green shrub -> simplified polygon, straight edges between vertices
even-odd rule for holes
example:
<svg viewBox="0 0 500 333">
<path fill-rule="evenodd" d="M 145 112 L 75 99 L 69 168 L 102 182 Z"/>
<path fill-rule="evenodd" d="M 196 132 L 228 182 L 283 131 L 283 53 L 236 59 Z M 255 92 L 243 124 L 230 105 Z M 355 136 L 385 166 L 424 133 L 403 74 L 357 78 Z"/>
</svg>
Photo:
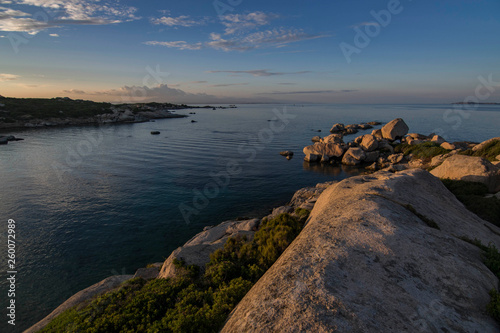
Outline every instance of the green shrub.
<svg viewBox="0 0 500 333">
<path fill-rule="evenodd" d="M 406 155 L 412 154 L 416 158 L 423 158 L 421 159 L 430 158 L 447 153 L 450 151 L 443 148 L 438 144 L 434 142 L 427 141 L 416 145 L 400 144 L 395 147 L 395 153 L 402 153 Z"/>
<path fill-rule="evenodd" d="M 414 158 L 426 160 L 429 160 L 436 156 L 445 154 L 451 151 L 443 148 L 438 144 L 434 142 L 427 141 L 416 145 L 409 145 L 404 143 L 396 145 L 394 149 L 395 153 L 402 153 L 406 155 L 412 154 Z"/>
<path fill-rule="evenodd" d="M 496 289 L 492 289 L 489 293 L 490 297 L 490 301 L 487 306 L 487 310 L 490 315 L 499 322 L 500 322 L 500 294 Z"/>
<path fill-rule="evenodd" d="M 295 213 L 295 214 L 301 218 L 305 218 L 307 219 L 310 213 L 310 211 L 306 209 L 302 208 L 296 208 Z"/>
<path fill-rule="evenodd" d="M 264 221 L 252 240 L 242 237 L 230 238 L 223 247 L 212 254 L 204 275 L 200 276 L 198 270 L 187 264 L 181 259 L 174 261 L 175 267 L 189 272 L 176 279 L 155 279 L 147 282 L 139 278 L 127 282 L 118 290 L 101 295 L 90 302 L 64 312 L 50 323 L 42 332 L 61 332 L 65 331 L 92 332 L 218 332 L 224 323 L 228 315 L 254 284 L 274 262 L 300 232 L 307 216 L 302 213 L 300 218 L 284 213 L 275 218 Z"/>
<path fill-rule="evenodd" d="M 465 181 L 444 179 L 446 180 L 442 180 L 443 184 L 456 196 L 458 200 L 462 202 L 466 208 L 483 219 L 492 223 L 500 227 L 500 200 L 495 197 L 485 198 L 484 196 L 488 193 L 488 189 L 486 185 L 481 183 Z"/>
<path fill-rule="evenodd" d="M 491 142 L 487 144 L 481 149 L 474 151 L 471 149 L 461 152 L 459 154 L 471 156 L 477 156 L 482 157 L 490 161 L 495 161 L 496 157 L 500 155 L 500 140 L 496 140 Z"/>
<path fill-rule="evenodd" d="M 442 179 L 443 184 L 455 195 L 480 195 L 484 196 L 484 195 L 488 194 L 488 188 L 485 184 L 476 182 L 466 181 L 460 180 Z"/>
<path fill-rule="evenodd" d="M 497 278 L 500 279 L 500 254 L 496 246 L 490 243 L 488 246 L 483 245 L 480 240 L 476 239 L 472 240 L 467 237 L 461 237 L 461 239 L 479 247 L 483 251 L 482 256 L 483 261 L 490 271 L 494 273 Z M 487 305 L 487 310 L 490 315 L 500 323 L 500 293 L 498 293 L 496 289 L 492 289 L 489 293 L 490 297 L 490 301 Z"/>
</svg>

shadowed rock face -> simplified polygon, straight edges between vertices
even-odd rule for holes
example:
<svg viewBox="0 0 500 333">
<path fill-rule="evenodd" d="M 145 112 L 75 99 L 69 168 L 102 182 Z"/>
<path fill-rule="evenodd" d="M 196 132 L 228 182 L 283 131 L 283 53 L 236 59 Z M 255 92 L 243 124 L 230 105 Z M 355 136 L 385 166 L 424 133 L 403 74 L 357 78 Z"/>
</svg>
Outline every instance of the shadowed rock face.
<svg viewBox="0 0 500 333">
<path fill-rule="evenodd" d="M 459 155 L 455 155 L 448 158 L 439 166 L 430 172 L 437 177 L 445 179 L 463 180 L 483 183 L 488 186 L 488 190 L 492 193 L 500 192 L 500 169 L 484 158 L 478 157 Z"/>
<path fill-rule="evenodd" d="M 487 315 L 485 309 L 489 299 L 488 291 L 498 286 L 498 280 L 482 262 L 479 249 L 457 238 L 463 236 L 500 246 L 500 230 L 465 209 L 437 178 L 422 170 L 410 170 L 394 174 L 383 172 L 350 178 L 327 188 L 319 198 L 304 230 L 272 267 L 247 294 L 230 316 L 222 332 L 366 332 L 499 332 L 500 326 Z M 430 227 L 422 218 L 436 222 L 440 230 Z"/>
</svg>

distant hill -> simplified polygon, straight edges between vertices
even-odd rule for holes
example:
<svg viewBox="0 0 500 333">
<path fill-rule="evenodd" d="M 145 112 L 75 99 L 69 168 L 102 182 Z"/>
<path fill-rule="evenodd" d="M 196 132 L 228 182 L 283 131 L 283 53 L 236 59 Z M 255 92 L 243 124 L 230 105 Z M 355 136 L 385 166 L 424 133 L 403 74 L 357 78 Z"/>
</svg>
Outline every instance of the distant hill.
<svg viewBox="0 0 500 333">
<path fill-rule="evenodd" d="M 168 103 L 145 103 L 123 104 L 116 105 L 110 103 L 87 101 L 89 100 L 74 100 L 67 97 L 60 97 L 48 99 L 38 98 L 11 98 L 0 96 L 0 128 L 36 127 L 49 126 L 56 126 L 107 123 L 136 122 L 147 121 L 150 119 L 180 117 L 169 112 L 169 110 L 175 110 L 193 108 L 198 108 L 182 104 L 180 105 Z"/>
</svg>

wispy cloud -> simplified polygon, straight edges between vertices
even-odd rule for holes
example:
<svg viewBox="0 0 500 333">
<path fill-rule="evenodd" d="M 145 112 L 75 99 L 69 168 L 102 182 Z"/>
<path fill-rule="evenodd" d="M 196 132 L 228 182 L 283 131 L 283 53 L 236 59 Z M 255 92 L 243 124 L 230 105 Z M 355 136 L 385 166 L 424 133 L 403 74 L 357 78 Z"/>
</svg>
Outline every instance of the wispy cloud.
<svg viewBox="0 0 500 333">
<path fill-rule="evenodd" d="M 270 72 L 269 70 L 265 69 L 260 69 L 258 70 L 221 70 L 207 71 L 207 73 L 221 73 L 242 74 L 249 74 L 257 77 L 270 76 L 286 75 L 301 74 L 311 73 L 311 71 L 286 72 Z"/>
<path fill-rule="evenodd" d="M 372 21 L 368 21 L 370 22 L 362 22 L 355 25 L 350 26 L 350 28 L 354 28 L 358 27 L 357 28 L 365 26 L 380 26 L 380 24 L 376 22 Z"/>
<path fill-rule="evenodd" d="M 228 84 L 221 84 L 211 85 L 208 87 L 221 87 L 238 86 L 247 85 L 250 83 L 232 83 Z"/>
<path fill-rule="evenodd" d="M 259 93 L 262 95 L 286 95 L 307 94 L 329 94 L 344 93 L 348 93 L 358 91 L 356 90 L 313 90 L 309 91 L 299 91 L 279 92 L 279 91 L 264 93 Z"/>
<path fill-rule="evenodd" d="M 166 16 L 159 18 L 153 18 L 152 17 L 151 22 L 156 25 L 164 25 L 172 27 L 180 26 L 183 27 L 190 27 L 198 25 L 202 25 L 206 24 L 206 19 L 195 20 L 188 16 L 183 15 L 183 16 L 174 17 Z"/>
<path fill-rule="evenodd" d="M 88 94 L 85 91 L 76 89 L 72 89 L 70 90 L 63 90 L 62 92 L 66 94 L 75 95 L 83 95 Z"/>
<path fill-rule="evenodd" d="M 42 9 L 44 14 L 39 16 L 48 19 L 40 20 L 28 13 L 18 10 L 2 7 L 0 7 L 0 31 L 19 32 L 26 32 L 32 34 L 36 34 L 44 29 L 59 27 L 65 25 L 97 25 L 112 24 L 139 19 L 136 15 L 137 9 L 134 7 L 122 6 L 118 0 L 99 1 L 85 0 L 19 0 L 14 4 L 33 6 Z M 2 4 L 10 4 L 11 2 L 3 0 Z"/>
<path fill-rule="evenodd" d="M 234 14 L 226 15 L 221 17 L 222 24 L 226 27 L 225 34 L 233 34 L 237 32 L 242 31 L 253 29 L 270 24 L 271 20 L 277 18 L 279 15 L 272 14 L 268 14 L 258 11 L 247 14 Z"/>
<path fill-rule="evenodd" d="M 225 51 L 248 51 L 263 48 L 280 48 L 292 43 L 308 40 L 327 37 L 326 35 L 309 34 L 300 29 L 293 29 L 278 28 L 270 30 L 248 34 L 242 37 L 238 36 L 227 39 L 223 38 L 221 34 L 215 33 L 210 33 L 210 40 L 205 42 L 189 43 L 185 41 L 150 41 L 144 43 L 148 45 L 162 46 L 184 50 L 198 50 L 208 48 Z"/>
<path fill-rule="evenodd" d="M 199 50 L 203 48 L 203 44 L 199 43 L 194 44 L 190 44 L 185 41 L 162 42 L 158 41 L 148 41 L 148 42 L 143 43 L 147 45 L 158 46 L 163 46 L 171 48 L 177 48 L 181 50 Z"/>
<path fill-rule="evenodd" d="M 54 33 L 55 34 L 49 34 L 49 36 L 54 37 L 61 37 L 59 35 Z"/>
<path fill-rule="evenodd" d="M 10 81 L 15 80 L 21 77 L 22 76 L 12 74 L 0 73 L 0 82 L 6 81 Z"/>
</svg>

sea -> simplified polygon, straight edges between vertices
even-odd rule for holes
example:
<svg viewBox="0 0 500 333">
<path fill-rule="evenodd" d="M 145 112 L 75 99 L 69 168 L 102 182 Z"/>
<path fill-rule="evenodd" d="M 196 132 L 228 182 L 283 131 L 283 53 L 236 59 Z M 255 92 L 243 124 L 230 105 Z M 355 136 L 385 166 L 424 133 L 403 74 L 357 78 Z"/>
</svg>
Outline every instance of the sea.
<svg viewBox="0 0 500 333">
<path fill-rule="evenodd" d="M 248 217 L 262 217 L 276 207 L 288 202 L 296 190 L 322 182 L 342 179 L 364 172 L 358 168 L 307 164 L 303 160 L 302 148 L 310 144 L 313 136 L 326 136 L 334 123 L 351 124 L 374 121 L 387 122 L 395 118 L 403 118 L 413 132 L 424 134 L 437 133 L 449 141 L 482 141 L 500 135 L 500 105 L 292 105 L 248 104 L 232 108 L 177 110 L 176 114 L 186 114 L 188 118 L 166 119 L 143 123 L 95 126 L 44 128 L 3 131 L 0 135 L 12 135 L 26 139 L 0 146 L 0 284 L 1 332 L 20 332 L 43 318 L 73 294 L 111 275 L 130 274 L 150 263 L 163 262 L 174 249 L 182 245 L 206 226 L 215 225 L 227 220 Z M 9 280 L 9 270 L 15 270 L 15 291 L 16 327 L 7 324 Z M 9 269 L 7 236 L 9 219 L 15 221 L 15 268 Z M 278 153 L 287 150 L 294 152 L 294 157 L 289 161 Z M 365 131 L 345 138 L 351 140 Z M 150 131 L 159 131 L 160 135 L 152 135 Z"/>
</svg>

